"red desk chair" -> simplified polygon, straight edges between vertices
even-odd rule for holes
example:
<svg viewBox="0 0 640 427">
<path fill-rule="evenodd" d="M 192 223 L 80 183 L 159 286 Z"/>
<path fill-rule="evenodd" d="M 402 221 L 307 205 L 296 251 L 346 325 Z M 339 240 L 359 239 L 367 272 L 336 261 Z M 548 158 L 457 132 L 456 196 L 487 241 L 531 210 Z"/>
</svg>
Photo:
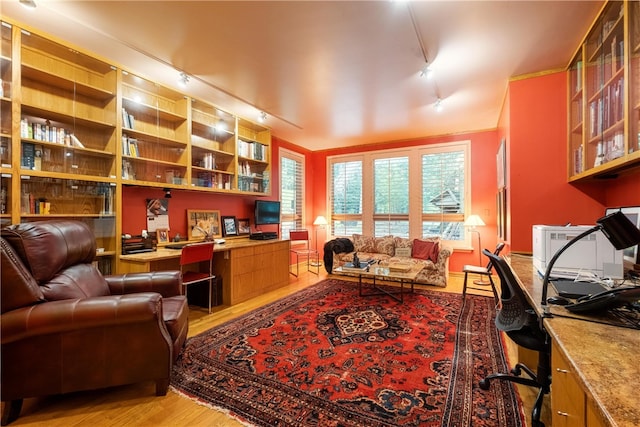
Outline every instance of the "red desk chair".
<svg viewBox="0 0 640 427">
<path fill-rule="evenodd" d="M 304 229 L 305 230 L 294 230 L 290 231 L 290 240 L 292 244 L 305 244 L 301 247 L 291 247 L 290 252 L 295 255 L 296 273 L 290 270 L 290 273 L 297 277 L 299 274 L 299 266 L 300 258 L 306 259 L 307 271 L 317 275 L 319 272 L 320 263 L 319 262 L 319 251 L 310 248 L 308 230 Z M 316 271 L 312 271 L 311 267 L 315 267 Z"/>
<path fill-rule="evenodd" d="M 180 261 L 180 266 L 182 277 L 182 282 L 185 296 L 187 296 L 187 289 L 188 285 L 200 282 L 207 281 L 209 285 L 208 302 L 208 313 L 211 313 L 212 283 L 215 278 L 213 271 L 213 256 L 214 242 L 206 242 L 204 243 L 197 243 L 185 245 L 182 249 Z M 202 262 L 208 262 L 208 267 L 206 272 L 198 271 L 192 271 L 184 267 L 194 264 L 199 264 Z"/>
</svg>

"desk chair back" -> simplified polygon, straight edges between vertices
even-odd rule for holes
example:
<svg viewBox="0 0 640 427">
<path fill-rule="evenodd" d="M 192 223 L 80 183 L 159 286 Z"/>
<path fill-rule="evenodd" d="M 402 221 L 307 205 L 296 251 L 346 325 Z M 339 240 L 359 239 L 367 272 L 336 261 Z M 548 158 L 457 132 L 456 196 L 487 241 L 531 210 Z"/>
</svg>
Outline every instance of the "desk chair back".
<svg viewBox="0 0 640 427">
<path fill-rule="evenodd" d="M 531 426 L 536 427 L 545 427 L 540 420 L 540 414 L 544 395 L 550 392 L 551 376 L 551 359 L 550 338 L 541 325 L 523 289 L 517 280 L 510 266 L 502 257 L 493 254 L 486 249 L 482 252 L 490 258 L 501 281 L 502 288 L 501 297 L 501 307 L 495 320 L 498 329 L 506 331 L 507 336 L 519 346 L 538 352 L 538 362 L 535 372 L 524 364 L 518 362 L 510 374 L 504 373 L 497 373 L 489 375 L 479 382 L 480 387 L 485 390 L 489 389 L 491 380 L 504 380 L 516 383 L 539 388 L 539 392 L 531 413 Z M 523 370 L 530 378 L 520 376 Z"/>
<path fill-rule="evenodd" d="M 290 236 L 290 240 L 293 242 L 299 242 L 297 243 L 304 241 L 305 243 L 305 249 L 309 250 L 309 234 L 308 230 L 304 229 L 302 230 L 292 230 L 289 232 Z"/>
<path fill-rule="evenodd" d="M 185 296 L 187 295 L 187 286 L 199 282 L 208 281 L 209 289 L 208 308 L 208 312 L 211 313 L 212 283 L 215 278 L 213 270 L 213 256 L 214 242 L 205 242 L 185 245 L 182 249 L 180 261 L 180 265 L 182 277 L 182 283 Z M 207 262 L 207 266 L 206 271 L 193 271 L 186 266 Z"/>
<path fill-rule="evenodd" d="M 307 267 L 307 271 L 311 272 L 315 274 L 319 274 L 319 252 L 310 248 L 309 233 L 307 229 L 302 229 L 298 230 L 291 230 L 289 233 L 291 242 L 299 244 L 304 241 L 304 247 L 291 246 L 290 252 L 295 256 L 295 274 L 290 265 L 290 274 L 299 277 L 299 267 L 300 257 L 306 260 Z M 315 271 L 311 268 L 311 267 L 315 267 Z"/>
<path fill-rule="evenodd" d="M 505 246 L 505 242 L 499 242 L 496 246 L 495 251 L 494 249 L 493 255 L 498 256 Z M 492 257 L 488 256 L 489 260 L 487 265 L 486 268 L 490 275 L 493 267 L 493 261 Z M 483 250 L 483 254 L 484 252 L 486 250 Z"/>
</svg>

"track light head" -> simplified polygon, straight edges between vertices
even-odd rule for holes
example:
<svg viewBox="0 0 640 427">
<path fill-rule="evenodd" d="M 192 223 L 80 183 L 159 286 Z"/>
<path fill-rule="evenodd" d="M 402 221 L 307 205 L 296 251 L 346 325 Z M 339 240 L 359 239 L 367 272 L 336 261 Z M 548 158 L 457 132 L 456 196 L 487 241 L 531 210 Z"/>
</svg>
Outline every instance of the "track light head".
<svg viewBox="0 0 640 427">
<path fill-rule="evenodd" d="M 435 101 L 434 107 L 437 112 L 441 112 L 443 109 L 442 100 L 441 98 L 437 98 L 436 103 Z"/>
<path fill-rule="evenodd" d="M 180 72 L 178 80 L 178 84 L 181 88 L 185 88 L 187 85 L 189 81 L 189 76 L 184 72 Z"/>
<path fill-rule="evenodd" d="M 264 123 L 265 122 L 267 118 L 267 114 L 263 111 L 261 111 L 259 115 L 258 120 L 260 123 Z"/>
</svg>

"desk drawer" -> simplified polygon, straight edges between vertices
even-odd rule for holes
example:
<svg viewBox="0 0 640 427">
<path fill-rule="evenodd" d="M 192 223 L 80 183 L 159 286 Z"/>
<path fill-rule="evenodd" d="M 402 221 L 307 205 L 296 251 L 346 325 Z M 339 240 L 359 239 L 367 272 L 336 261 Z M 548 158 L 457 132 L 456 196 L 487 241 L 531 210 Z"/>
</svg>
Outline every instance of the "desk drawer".
<svg viewBox="0 0 640 427">
<path fill-rule="evenodd" d="M 552 376 L 551 395 L 552 423 L 553 427 L 562 427 L 585 426 L 585 418 L 586 396 L 579 384 L 575 374 L 558 346 L 554 342 L 552 346 Z"/>
</svg>

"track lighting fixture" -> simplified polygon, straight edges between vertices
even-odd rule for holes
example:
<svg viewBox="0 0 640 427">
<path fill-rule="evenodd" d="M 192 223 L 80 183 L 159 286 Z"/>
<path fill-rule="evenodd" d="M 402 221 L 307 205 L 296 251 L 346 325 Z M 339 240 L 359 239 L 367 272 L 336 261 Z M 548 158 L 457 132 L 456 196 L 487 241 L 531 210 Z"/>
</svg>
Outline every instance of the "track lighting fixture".
<svg viewBox="0 0 640 427">
<path fill-rule="evenodd" d="M 165 193 L 164 198 L 172 198 L 171 191 L 171 189 L 169 188 L 164 188 L 163 190 Z"/>
<path fill-rule="evenodd" d="M 261 111 L 259 115 L 258 121 L 261 123 L 263 123 L 265 122 L 267 118 L 267 114 L 263 111 Z"/>
<path fill-rule="evenodd" d="M 26 8 L 31 9 L 35 9 L 37 6 L 35 0 L 19 0 L 19 3 Z"/>
<path fill-rule="evenodd" d="M 426 63 L 424 67 L 421 69 L 420 73 L 420 77 L 424 77 L 428 79 L 432 78 L 433 74 L 433 71 L 428 63 Z"/>
<path fill-rule="evenodd" d="M 178 79 L 178 84 L 181 88 L 185 88 L 187 85 L 189 81 L 189 77 L 185 72 L 181 72 Z"/>
<path fill-rule="evenodd" d="M 434 107 L 437 112 L 441 112 L 443 109 L 442 103 L 442 99 L 440 98 L 438 98 L 435 103 L 434 106 Z"/>
</svg>

